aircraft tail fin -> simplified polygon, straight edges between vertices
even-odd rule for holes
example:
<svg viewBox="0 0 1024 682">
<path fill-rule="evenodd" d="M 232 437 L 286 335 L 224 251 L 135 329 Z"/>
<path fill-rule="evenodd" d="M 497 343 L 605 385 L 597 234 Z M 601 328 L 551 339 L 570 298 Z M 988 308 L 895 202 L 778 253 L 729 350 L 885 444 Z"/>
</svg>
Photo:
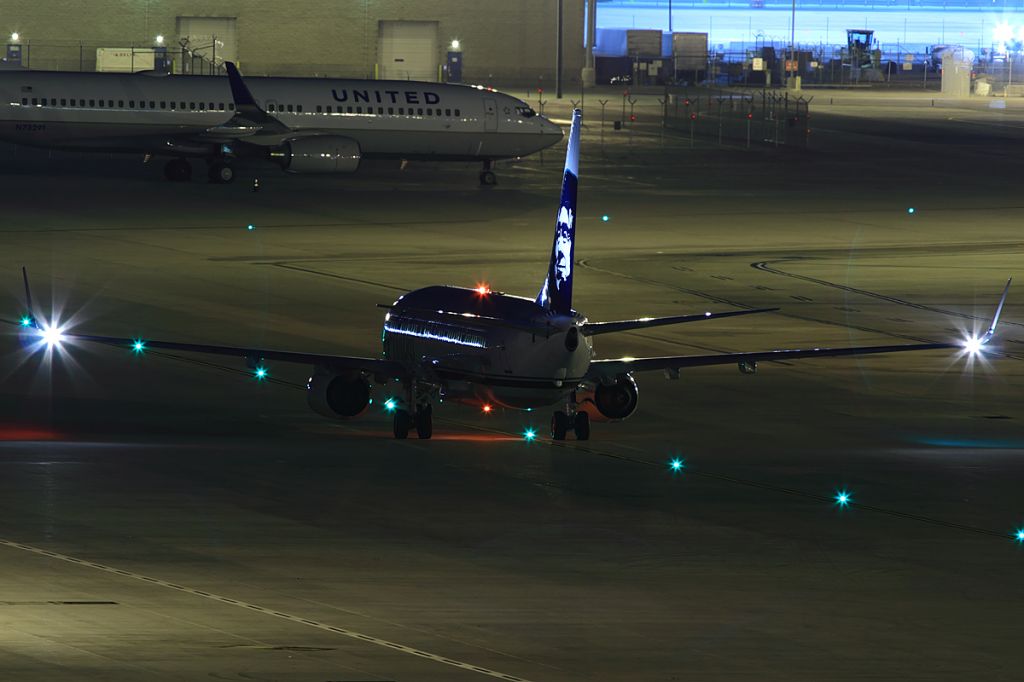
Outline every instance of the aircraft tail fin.
<svg viewBox="0 0 1024 682">
<path fill-rule="evenodd" d="M 557 213 L 554 240 L 546 277 L 536 302 L 553 313 L 567 315 L 572 313 L 572 296 L 578 177 L 580 133 L 582 114 L 577 108 L 573 113 L 562 183 L 560 205 Z"/>
</svg>

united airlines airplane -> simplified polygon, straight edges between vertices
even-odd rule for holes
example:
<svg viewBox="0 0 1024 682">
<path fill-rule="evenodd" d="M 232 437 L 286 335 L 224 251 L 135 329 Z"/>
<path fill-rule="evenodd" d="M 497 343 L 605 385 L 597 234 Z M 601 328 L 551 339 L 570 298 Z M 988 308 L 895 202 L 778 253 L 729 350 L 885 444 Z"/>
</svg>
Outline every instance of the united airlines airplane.
<svg viewBox="0 0 1024 682">
<path fill-rule="evenodd" d="M 21 321 L 28 344 L 36 350 L 57 350 L 74 343 L 100 343 L 143 354 L 149 348 L 243 357 L 259 379 L 268 375 L 267 361 L 298 363 L 314 367 L 306 388 L 311 409 L 330 419 L 357 417 L 371 404 L 372 384 L 383 386 L 385 407 L 393 412 L 394 437 L 405 438 L 414 427 L 420 439 L 432 437 L 432 405 L 442 399 L 475 405 L 487 412 L 495 406 L 519 409 L 556 407 L 551 420 L 551 436 L 561 441 L 571 429 L 579 441 L 589 439 L 591 419 L 615 421 L 629 417 L 638 407 L 638 390 L 634 373 L 661 370 L 670 378 L 678 378 L 681 368 L 734 363 L 743 373 L 754 373 L 759 361 L 767 361 L 947 349 L 977 354 L 992 339 L 1010 287 L 1008 281 L 986 333 L 958 342 L 781 350 L 640 358 L 594 359 L 592 339 L 601 334 L 767 312 L 771 309 L 712 312 L 608 322 L 591 322 L 572 307 L 574 253 L 577 219 L 577 192 L 581 113 L 577 110 L 573 115 L 554 238 L 547 270 L 536 299 L 514 296 L 480 287 L 429 286 L 407 293 L 389 305 L 383 326 L 383 355 L 378 358 L 339 356 L 289 351 L 88 335 L 64 329 L 56 320 L 47 322 L 35 312 L 25 276 L 27 311 Z"/>
<path fill-rule="evenodd" d="M 104 152 L 124 152 L 171 157 L 164 170 L 169 180 L 186 181 L 192 177 L 190 158 L 206 159 L 211 182 L 228 183 L 235 177 L 234 161 L 251 153 L 276 160 L 284 170 L 295 173 L 354 173 L 362 158 L 482 162 L 481 184 L 495 184 L 492 161 L 529 155 L 561 141 L 563 130 L 520 100 L 484 87 L 407 81 L 363 81 L 302 78 L 243 78 L 231 62 L 227 62 L 228 77 L 180 76 L 146 73 L 130 74 L 0 71 L 0 140 L 43 148 Z"/>
</svg>

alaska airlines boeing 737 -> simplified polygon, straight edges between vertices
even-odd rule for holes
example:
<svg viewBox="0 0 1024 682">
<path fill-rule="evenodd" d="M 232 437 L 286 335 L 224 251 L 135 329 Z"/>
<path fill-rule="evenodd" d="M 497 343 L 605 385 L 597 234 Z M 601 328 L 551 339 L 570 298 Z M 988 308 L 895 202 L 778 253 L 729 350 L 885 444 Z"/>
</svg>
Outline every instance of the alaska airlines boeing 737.
<svg viewBox="0 0 1024 682">
<path fill-rule="evenodd" d="M 206 159 L 211 182 L 230 182 L 234 177 L 234 160 L 247 154 L 268 156 L 292 173 L 354 173 L 362 158 L 482 162 L 481 184 L 495 184 L 492 161 L 529 155 L 561 141 L 563 130 L 520 100 L 484 87 L 408 81 L 366 81 L 302 78 L 243 78 L 230 61 L 226 66 L 228 77 L 16 71 L 0 71 L 0 139 L 18 144 L 55 149 L 106 152 L 132 152 L 152 156 L 170 156 L 164 171 L 169 180 L 187 181 L 193 172 L 188 157 Z"/>
<path fill-rule="evenodd" d="M 776 309 L 711 312 L 609 322 L 591 322 L 572 307 L 574 252 L 577 218 L 577 192 L 581 114 L 576 110 L 572 122 L 552 250 L 539 295 L 534 299 L 514 296 L 479 287 L 430 286 L 406 293 L 388 306 L 383 325 L 383 355 L 379 358 L 336 356 L 289 351 L 88 335 L 66 330 L 56 321 L 45 322 L 34 310 L 25 274 L 27 312 L 20 322 L 33 348 L 55 350 L 72 343 L 101 343 L 141 353 L 150 348 L 243 357 L 260 379 L 267 374 L 267 360 L 312 365 L 306 399 L 313 411 L 333 419 L 356 417 L 371 403 L 371 384 L 385 385 L 396 438 L 405 438 L 413 427 L 422 439 L 432 435 L 432 404 L 441 398 L 485 407 L 494 406 L 523 409 L 557 406 L 551 421 L 551 437 L 561 441 L 571 429 L 579 440 L 589 439 L 591 417 L 615 422 L 631 415 L 638 405 L 638 390 L 633 373 L 659 370 L 676 379 L 681 368 L 735 363 L 743 373 L 754 373 L 758 361 L 767 361 L 947 349 L 976 353 L 992 339 L 1010 287 L 1008 282 L 985 334 L 959 342 L 802 349 L 639 358 L 595 359 L 593 355 L 592 337 L 607 333 L 761 313 Z"/>
</svg>

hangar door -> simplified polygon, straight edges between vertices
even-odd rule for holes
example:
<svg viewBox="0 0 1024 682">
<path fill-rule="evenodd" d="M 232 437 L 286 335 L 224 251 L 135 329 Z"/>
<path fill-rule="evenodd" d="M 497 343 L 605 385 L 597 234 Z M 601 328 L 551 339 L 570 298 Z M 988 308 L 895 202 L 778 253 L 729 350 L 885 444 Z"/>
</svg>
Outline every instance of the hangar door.
<svg viewBox="0 0 1024 682">
<path fill-rule="evenodd" d="M 381 79 L 437 81 L 438 76 L 439 59 L 438 44 L 438 22 L 402 21 L 379 21 L 378 61 Z"/>
<path fill-rule="evenodd" d="M 237 61 L 237 38 L 236 19 L 232 17 L 183 17 L 177 19 L 178 37 L 189 41 L 187 46 L 196 57 L 200 57 L 207 62 L 214 61 L 219 65 L 226 61 Z"/>
</svg>

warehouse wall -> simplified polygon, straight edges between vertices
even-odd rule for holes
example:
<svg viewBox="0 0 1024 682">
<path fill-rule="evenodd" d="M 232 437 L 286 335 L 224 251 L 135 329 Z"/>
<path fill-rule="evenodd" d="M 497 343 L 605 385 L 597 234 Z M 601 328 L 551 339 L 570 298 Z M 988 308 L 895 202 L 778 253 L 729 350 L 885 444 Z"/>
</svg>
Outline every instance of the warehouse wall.
<svg viewBox="0 0 1024 682">
<path fill-rule="evenodd" d="M 536 86 L 541 79 L 546 88 L 554 85 L 556 0 L 292 0 L 216 0 L 4 0 L 0 8 L 0 39 L 16 30 L 29 47 L 32 68 L 78 69 L 80 52 L 85 53 L 85 68 L 90 70 L 89 50 L 95 57 L 95 48 L 150 44 L 157 34 L 165 35 L 169 49 L 177 46 L 177 16 L 237 17 L 238 57 L 244 71 L 251 74 L 371 77 L 377 58 L 378 20 L 426 20 L 439 22 L 439 38 L 443 46 L 452 38 L 460 39 L 464 57 L 464 81 Z M 584 0 L 564 0 L 565 87 L 577 83 L 583 62 Z"/>
</svg>

